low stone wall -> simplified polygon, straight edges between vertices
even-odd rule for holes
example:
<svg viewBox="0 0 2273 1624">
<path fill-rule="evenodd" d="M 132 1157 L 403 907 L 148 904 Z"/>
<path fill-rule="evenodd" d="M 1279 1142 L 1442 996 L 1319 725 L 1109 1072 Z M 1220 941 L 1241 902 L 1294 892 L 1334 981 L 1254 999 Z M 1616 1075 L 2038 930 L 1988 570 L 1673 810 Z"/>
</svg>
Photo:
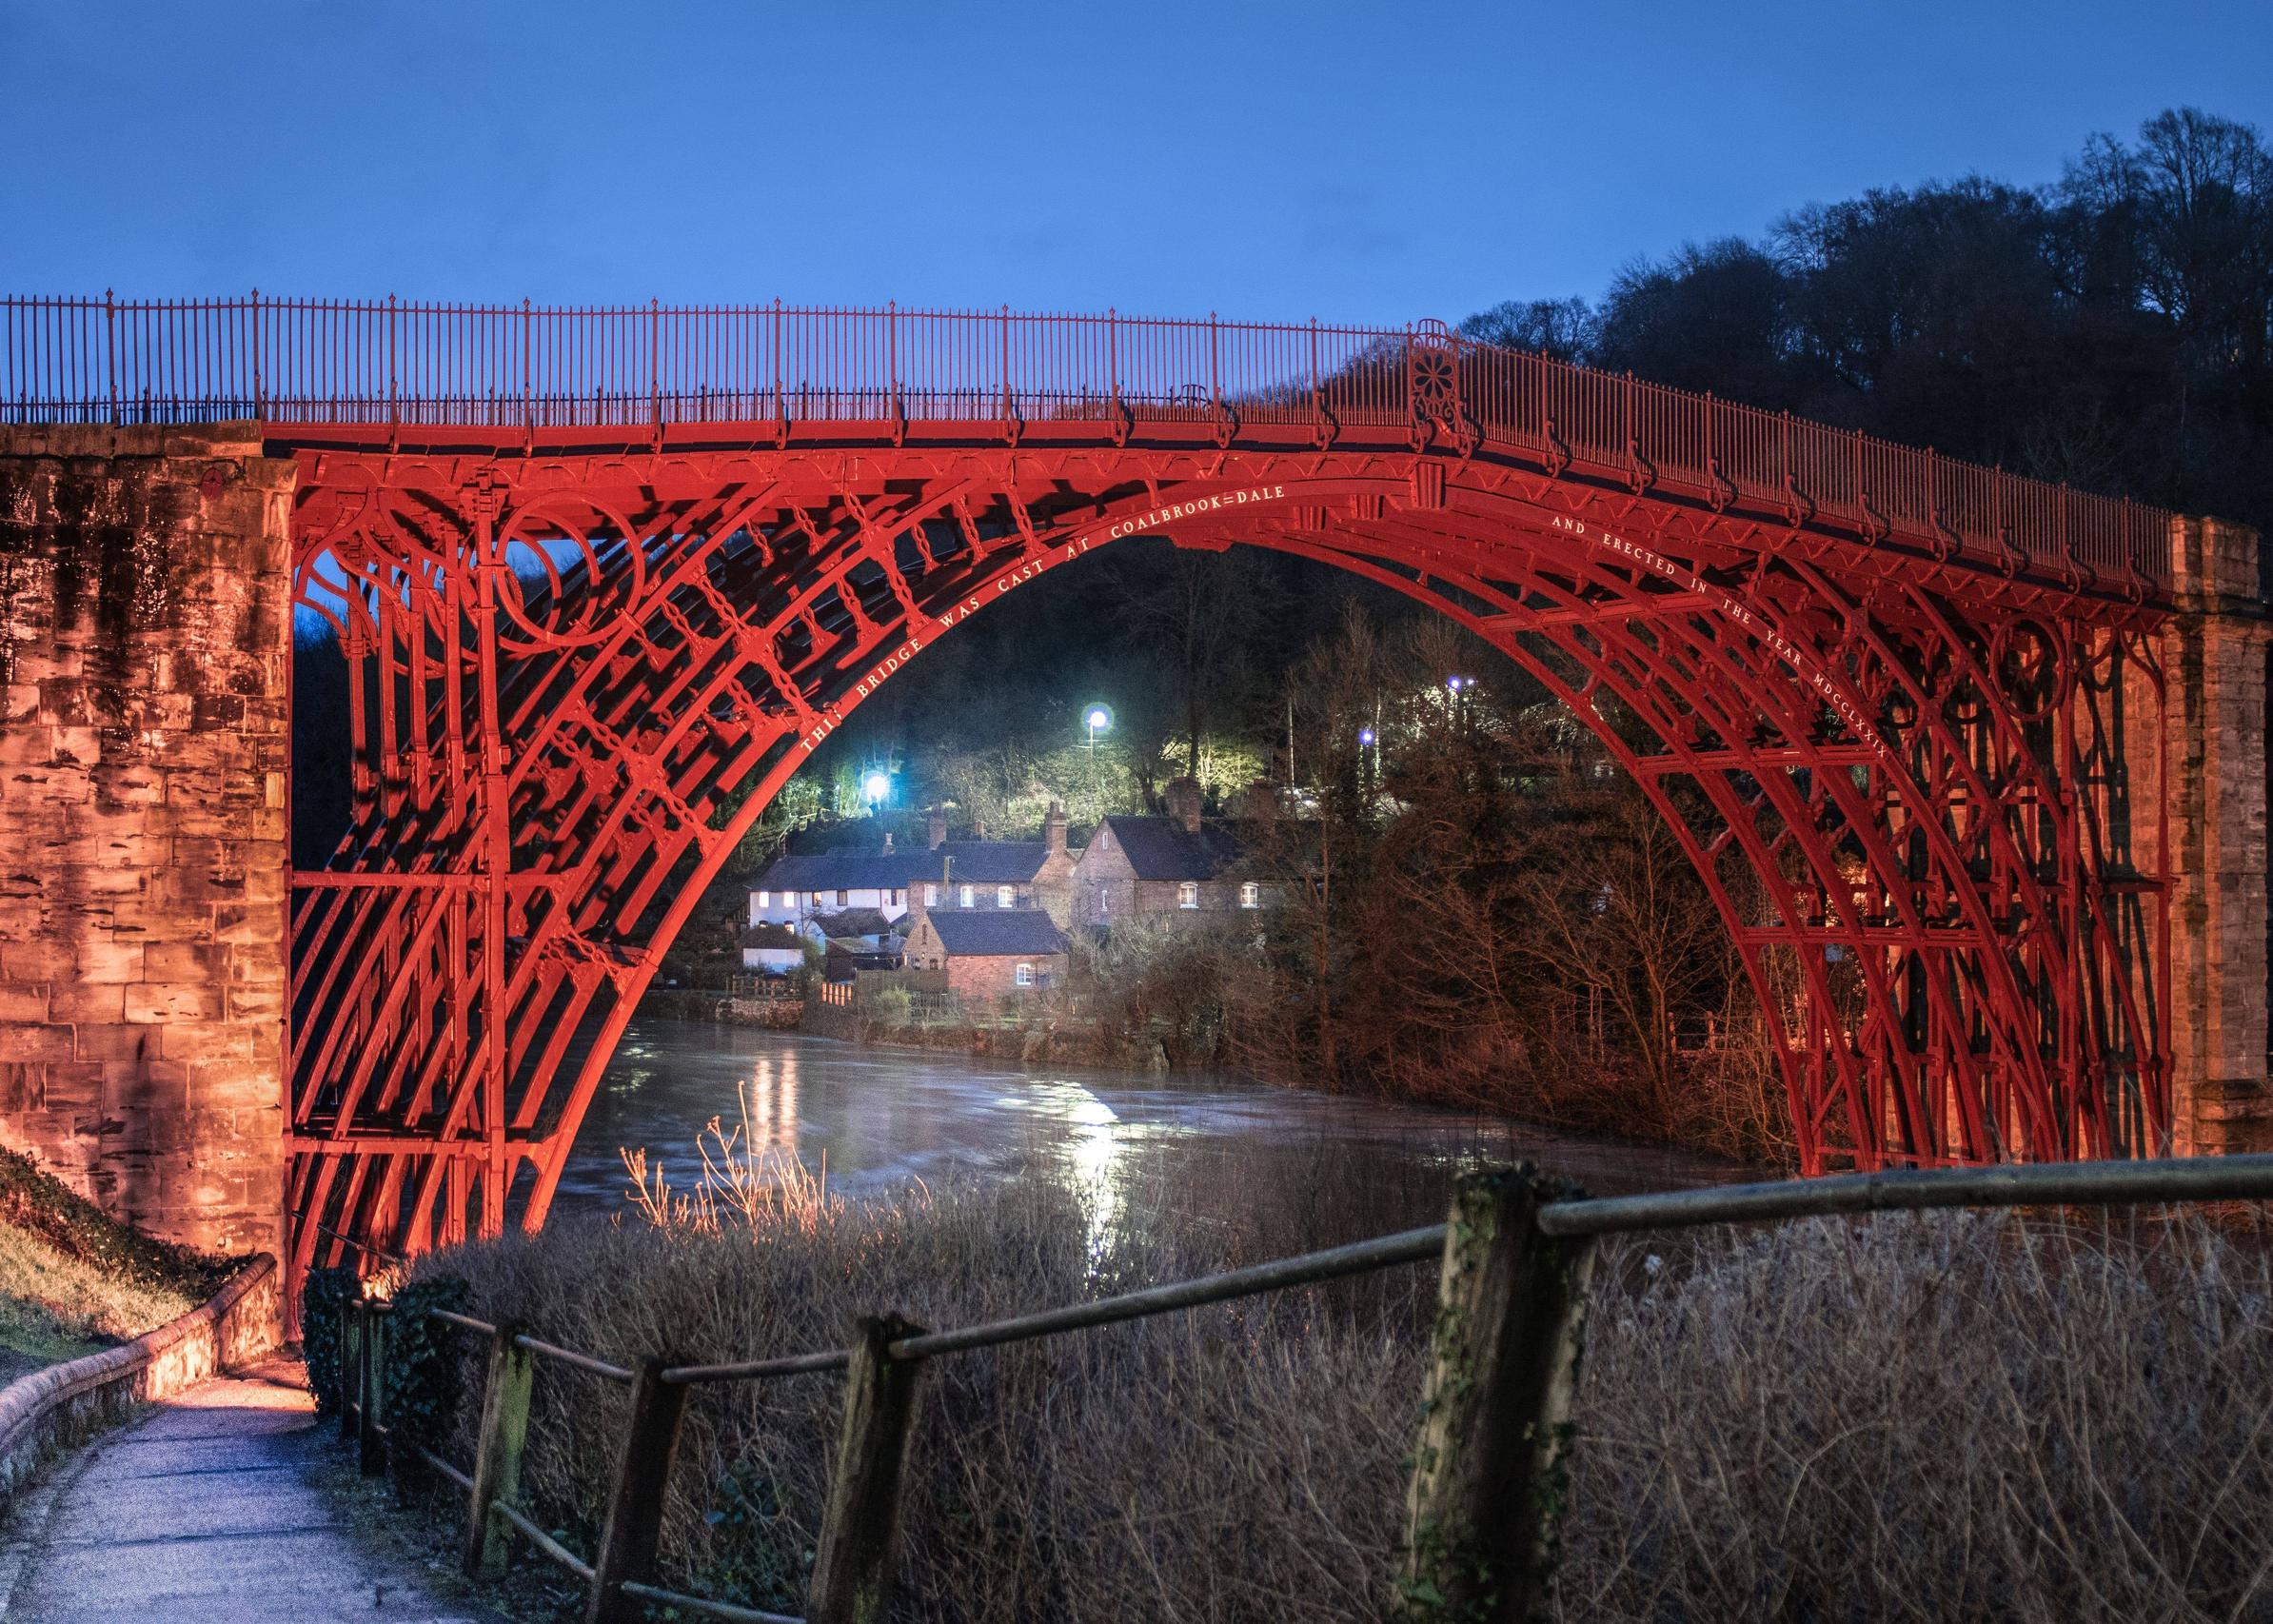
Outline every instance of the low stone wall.
<svg viewBox="0 0 2273 1624">
<path fill-rule="evenodd" d="M 276 1259 L 265 1256 L 254 1260 L 205 1305 L 128 1343 L 25 1376 L 0 1390 L 0 1504 L 50 1455 L 122 1419 L 135 1405 L 169 1397 L 230 1366 L 247 1363 L 275 1349 L 280 1337 L 280 1297 Z"/>
</svg>

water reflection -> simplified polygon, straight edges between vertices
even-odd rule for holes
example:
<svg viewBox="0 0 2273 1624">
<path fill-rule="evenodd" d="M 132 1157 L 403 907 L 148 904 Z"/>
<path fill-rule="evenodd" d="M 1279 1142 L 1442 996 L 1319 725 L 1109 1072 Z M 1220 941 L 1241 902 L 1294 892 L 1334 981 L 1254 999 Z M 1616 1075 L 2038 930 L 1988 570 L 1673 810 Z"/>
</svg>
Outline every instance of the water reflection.
<svg viewBox="0 0 2273 1624">
<path fill-rule="evenodd" d="M 1158 1077 L 1089 1068 L 1034 1067 L 942 1053 L 867 1048 L 801 1036 L 642 1018 L 633 1022 L 607 1071 L 564 1173 L 554 1212 L 563 1218 L 622 1212 L 628 1187 L 617 1147 L 643 1147 L 669 1166 L 692 1168 L 696 1139 L 714 1116 L 732 1127 L 745 1099 L 750 1150 L 827 1169 L 830 1188 L 853 1193 L 1044 1166 L 1088 1197 L 1097 1233 L 1172 1205 L 1187 1216 L 1228 1224 L 1257 1238 L 1281 1232 L 1321 1244 L 1436 1219 L 1457 1169 L 1476 1159 L 1529 1159 L 1603 1194 L 1719 1181 L 1741 1173 L 1733 1164 L 1669 1149 L 1566 1135 L 1478 1116 L 1297 1091 L 1260 1088 L 1209 1076 Z"/>
</svg>

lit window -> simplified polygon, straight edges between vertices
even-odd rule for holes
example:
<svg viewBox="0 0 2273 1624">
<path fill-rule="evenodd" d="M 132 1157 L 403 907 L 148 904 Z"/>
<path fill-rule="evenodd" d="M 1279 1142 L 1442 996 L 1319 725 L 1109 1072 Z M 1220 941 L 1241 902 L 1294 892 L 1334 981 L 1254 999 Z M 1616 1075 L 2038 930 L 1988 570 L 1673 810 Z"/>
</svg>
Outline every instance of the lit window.
<svg viewBox="0 0 2273 1624">
<path fill-rule="evenodd" d="M 959 901 L 960 906 L 966 908 L 974 906 L 974 888 L 966 883 L 959 888 Z"/>
<path fill-rule="evenodd" d="M 1015 975 L 1016 984 L 1021 987 L 1027 987 L 1033 985 L 1033 965 L 1029 962 L 1020 962 L 1017 965 Z"/>
<path fill-rule="evenodd" d="M 998 909 L 1011 909 L 1015 904 L 1015 886 L 1006 884 L 998 886 L 996 903 Z"/>
<path fill-rule="evenodd" d="M 1260 906 L 1259 883 L 1250 881 L 1241 883 L 1239 894 L 1240 905 L 1244 908 L 1254 909 Z"/>
<path fill-rule="evenodd" d="M 822 894 L 817 890 L 810 894 L 810 906 L 817 908 L 822 905 Z"/>
<path fill-rule="evenodd" d="M 925 906 L 937 906 L 939 899 L 939 887 L 935 883 L 926 883 L 923 888 L 924 896 Z"/>
<path fill-rule="evenodd" d="M 849 891 L 845 889 L 840 889 L 837 893 L 837 901 L 840 907 L 849 905 Z"/>
<path fill-rule="evenodd" d="M 760 890 L 757 894 L 757 905 L 761 908 L 770 907 L 770 892 L 766 890 Z"/>
<path fill-rule="evenodd" d="M 1196 881 L 1186 881 L 1178 884 L 1178 904 L 1180 908 L 1196 909 L 1199 904 L 1199 888 Z"/>
<path fill-rule="evenodd" d="M 1097 909 L 1099 917 L 1109 916 L 1111 894 L 1108 886 L 1099 886 L 1097 894 Z"/>
</svg>

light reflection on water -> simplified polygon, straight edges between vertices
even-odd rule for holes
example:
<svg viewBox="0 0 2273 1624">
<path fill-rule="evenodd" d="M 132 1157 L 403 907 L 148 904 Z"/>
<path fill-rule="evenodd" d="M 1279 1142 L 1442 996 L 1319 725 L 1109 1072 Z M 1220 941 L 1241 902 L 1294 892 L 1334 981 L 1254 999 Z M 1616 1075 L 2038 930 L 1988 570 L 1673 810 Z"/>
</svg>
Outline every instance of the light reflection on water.
<svg viewBox="0 0 2273 1624">
<path fill-rule="evenodd" d="M 745 1098 L 750 1149 L 826 1168 L 830 1189 L 853 1194 L 1044 1166 L 1086 1196 L 1097 1233 L 1163 1204 L 1239 1225 L 1261 1191 L 1323 1243 L 1439 1218 L 1453 1176 L 1471 1161 L 1527 1159 L 1603 1194 L 1721 1181 L 1745 1173 L 1738 1165 L 1673 1150 L 1565 1134 L 1484 1117 L 1182 1074 L 1172 1077 L 978 1059 L 948 1053 L 866 1047 L 798 1035 L 645 1018 L 634 1020 L 603 1079 L 565 1171 L 553 1211 L 563 1220 L 624 1211 L 627 1184 L 617 1147 L 645 1148 L 682 1189 L 700 1170 L 694 1144 L 713 1116 L 734 1127 Z"/>
</svg>

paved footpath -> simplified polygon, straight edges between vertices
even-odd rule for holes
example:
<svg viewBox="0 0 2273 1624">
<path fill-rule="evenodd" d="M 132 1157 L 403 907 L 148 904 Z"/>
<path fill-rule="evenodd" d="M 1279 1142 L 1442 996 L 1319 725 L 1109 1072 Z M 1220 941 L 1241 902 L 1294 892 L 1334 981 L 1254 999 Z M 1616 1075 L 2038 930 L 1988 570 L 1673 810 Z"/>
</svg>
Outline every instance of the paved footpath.
<svg viewBox="0 0 2273 1624">
<path fill-rule="evenodd" d="M 488 1614 L 437 1601 L 422 1576 L 365 1543 L 314 1480 L 337 1440 L 317 1427 L 298 1362 L 278 1358 L 241 1374 L 210 1380 L 152 1410 L 54 1467 L 47 1485 L 28 1497 L 0 1559 L 0 1620 L 7 1624 L 155 1624 L 174 1620 L 237 1624 L 308 1624 L 334 1619 L 381 1620 L 388 1624 L 486 1624 Z"/>
</svg>

